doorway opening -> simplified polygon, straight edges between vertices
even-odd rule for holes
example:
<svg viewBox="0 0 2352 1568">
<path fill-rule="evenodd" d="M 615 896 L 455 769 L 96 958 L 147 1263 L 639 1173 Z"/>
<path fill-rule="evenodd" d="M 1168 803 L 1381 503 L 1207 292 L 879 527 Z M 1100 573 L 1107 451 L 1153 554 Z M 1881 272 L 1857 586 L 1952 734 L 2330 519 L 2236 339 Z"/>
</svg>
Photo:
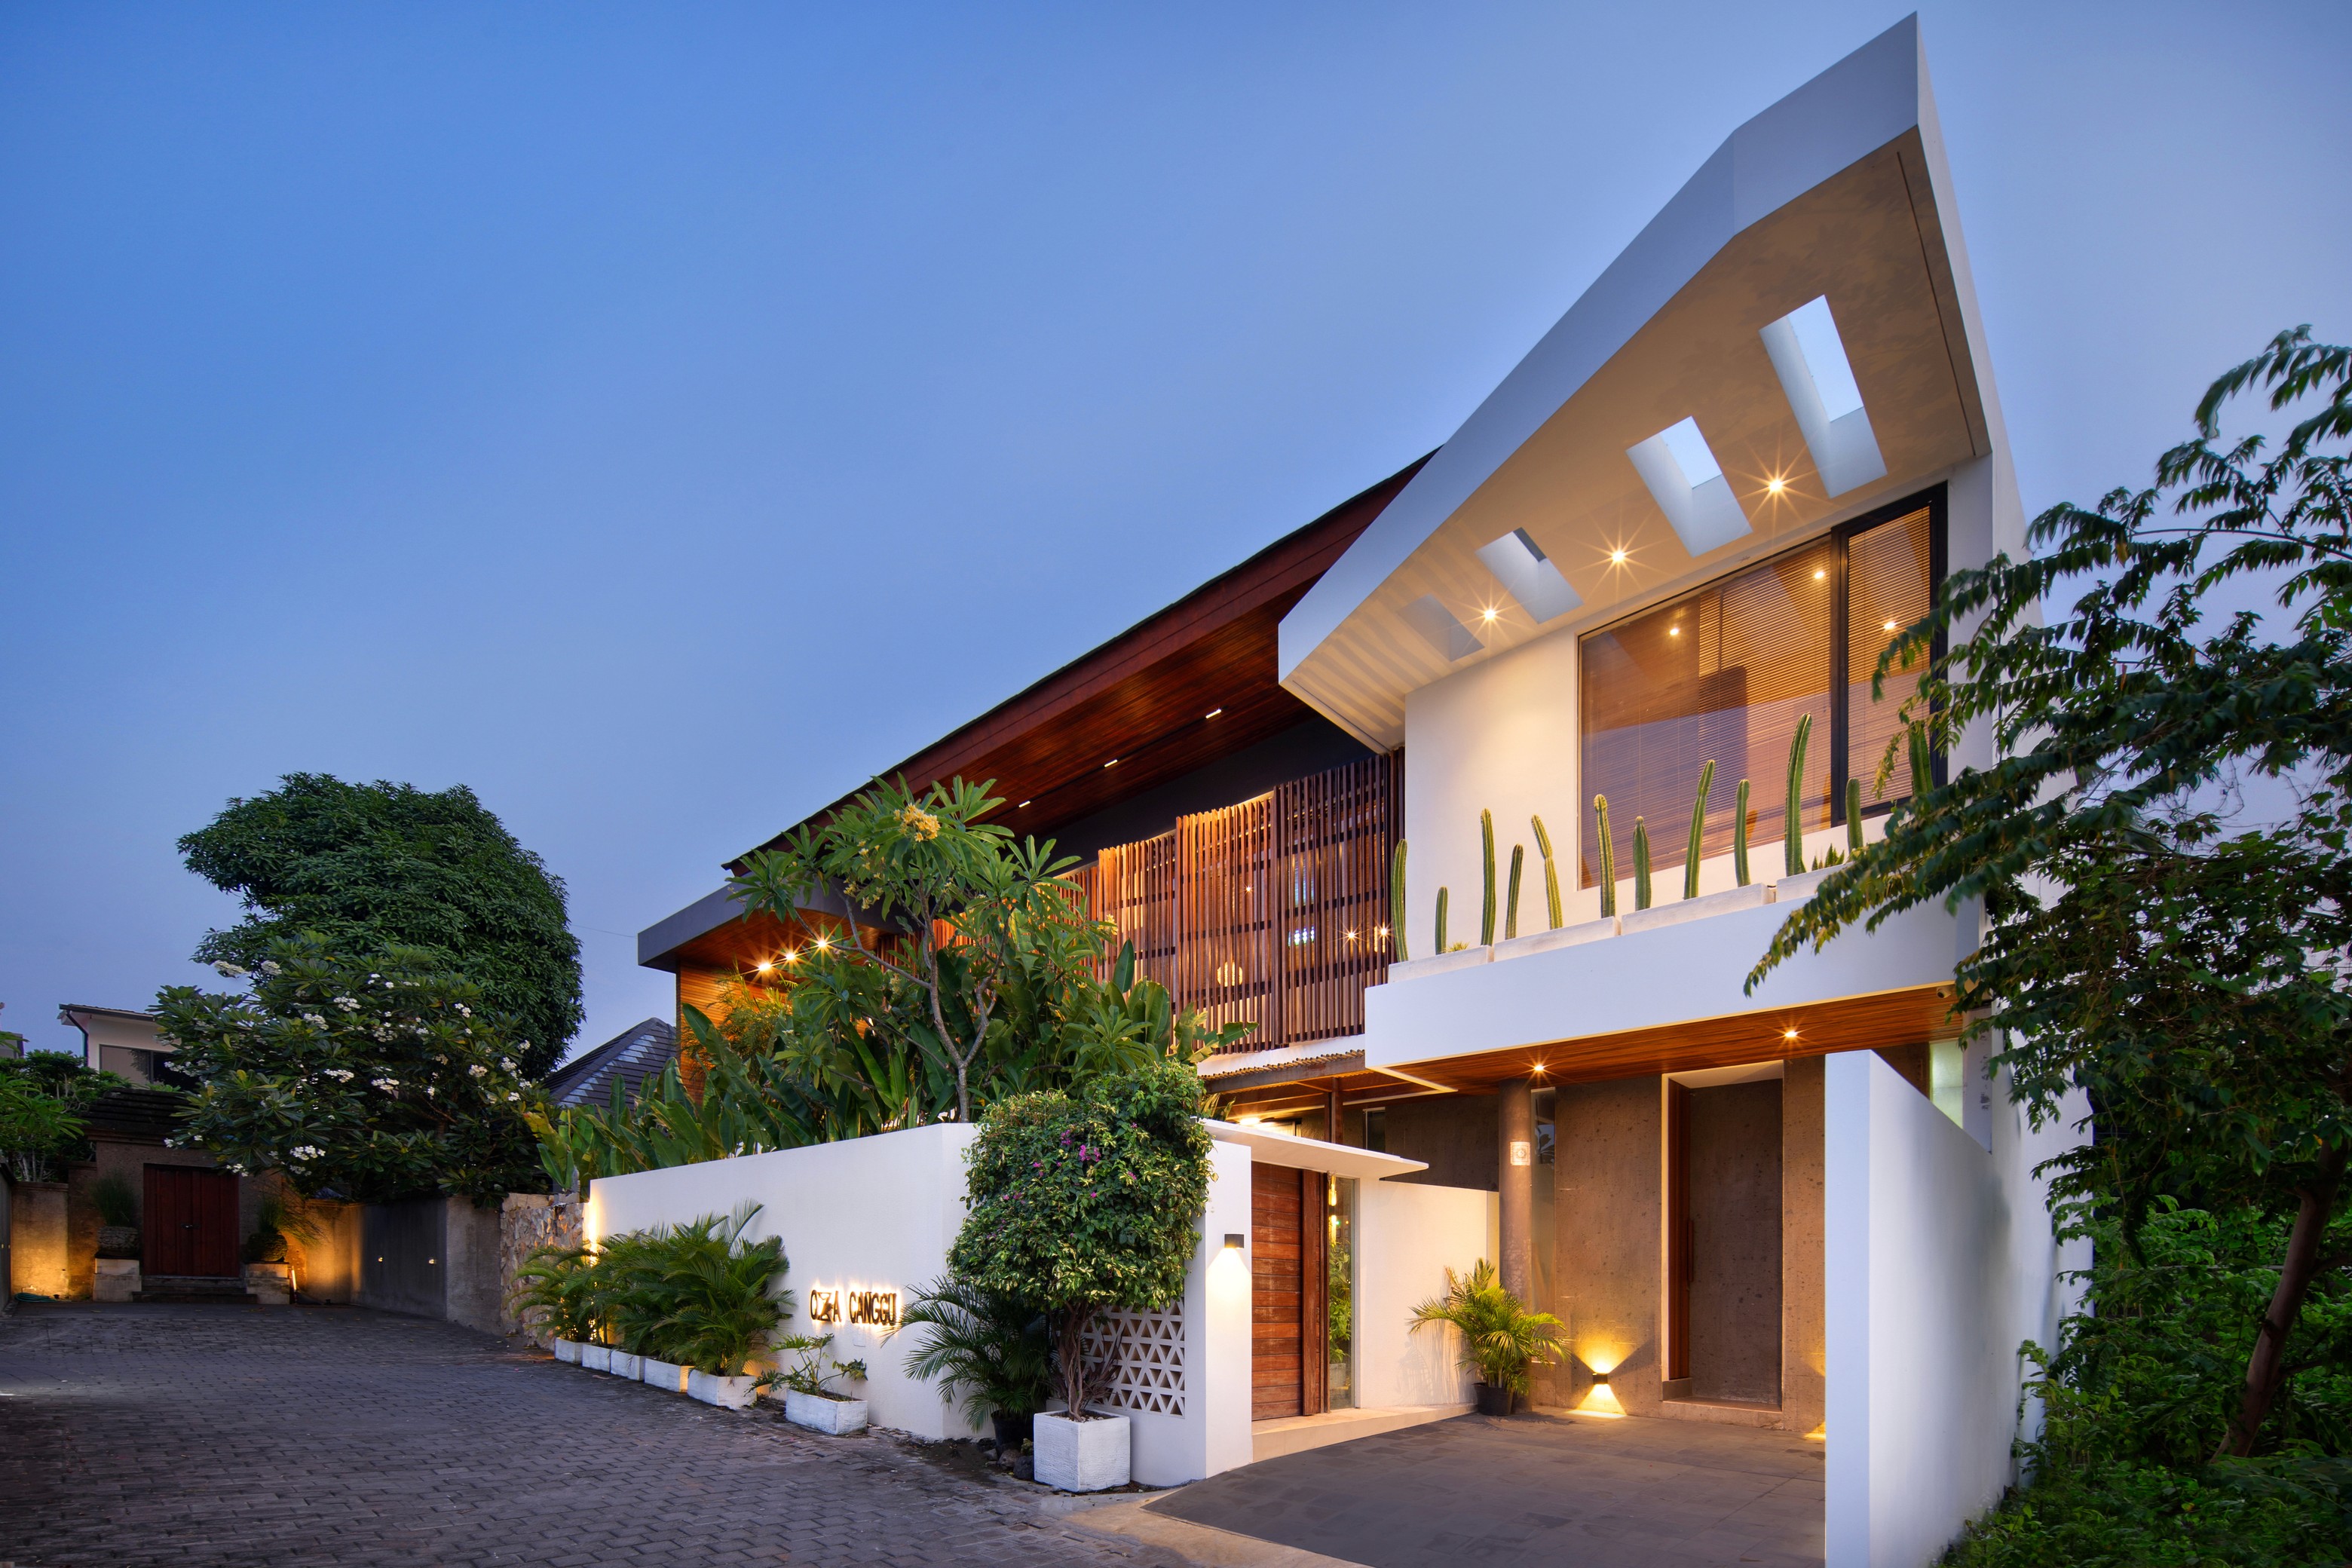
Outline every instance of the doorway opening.
<svg viewBox="0 0 2352 1568">
<path fill-rule="evenodd" d="M 145 1165 L 142 1270 L 145 1276 L 224 1279 L 242 1276 L 238 1225 L 238 1177 L 233 1173 L 202 1167 Z"/>
<path fill-rule="evenodd" d="M 1667 1399 L 1778 1409 L 1781 1404 L 1782 1301 L 1782 1070 L 1774 1064 L 1675 1076 L 1665 1085 Z"/>
</svg>

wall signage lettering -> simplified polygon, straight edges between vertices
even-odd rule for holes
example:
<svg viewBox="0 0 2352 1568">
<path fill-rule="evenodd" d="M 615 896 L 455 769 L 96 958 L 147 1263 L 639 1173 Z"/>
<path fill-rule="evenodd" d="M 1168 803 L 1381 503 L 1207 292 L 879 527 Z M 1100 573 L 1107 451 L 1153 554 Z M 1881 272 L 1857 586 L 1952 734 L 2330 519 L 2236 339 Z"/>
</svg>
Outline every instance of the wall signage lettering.
<svg viewBox="0 0 2352 1568">
<path fill-rule="evenodd" d="M 852 1290 L 813 1289 L 808 1291 L 808 1313 L 811 1322 L 830 1324 L 844 1322 L 894 1329 L 899 1324 L 899 1296 L 897 1290 Z"/>
</svg>

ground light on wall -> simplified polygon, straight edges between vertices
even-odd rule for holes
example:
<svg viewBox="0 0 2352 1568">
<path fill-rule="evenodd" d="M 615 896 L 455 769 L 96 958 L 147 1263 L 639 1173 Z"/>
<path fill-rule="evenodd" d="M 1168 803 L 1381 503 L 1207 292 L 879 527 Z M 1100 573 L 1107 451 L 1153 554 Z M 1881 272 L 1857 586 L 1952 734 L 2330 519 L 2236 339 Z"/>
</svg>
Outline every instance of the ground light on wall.
<svg viewBox="0 0 2352 1568">
<path fill-rule="evenodd" d="M 1591 1386 L 1583 1399 L 1574 1407 L 1576 1413 L 1612 1419 L 1624 1416 L 1627 1413 L 1614 1393 L 1611 1384 L 1612 1373 L 1621 1358 L 1610 1352 L 1588 1352 L 1581 1358 L 1593 1368 Z"/>
</svg>

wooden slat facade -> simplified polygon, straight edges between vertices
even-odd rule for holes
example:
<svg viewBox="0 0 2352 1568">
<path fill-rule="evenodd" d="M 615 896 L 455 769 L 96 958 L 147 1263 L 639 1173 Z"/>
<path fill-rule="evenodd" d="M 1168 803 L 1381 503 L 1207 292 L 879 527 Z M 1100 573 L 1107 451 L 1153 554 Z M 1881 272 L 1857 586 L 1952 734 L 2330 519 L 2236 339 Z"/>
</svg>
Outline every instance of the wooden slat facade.
<svg viewBox="0 0 2352 1568">
<path fill-rule="evenodd" d="M 1198 1010 L 1214 1026 L 1244 1021 L 1257 1026 L 1237 1049 L 1258 1050 L 1362 1033 L 1364 989 L 1384 980 L 1388 963 L 1388 869 L 1400 816 L 1396 794 L 1401 758 L 1376 755 L 1282 785 L 1253 800 L 1180 818 L 1173 831 L 1142 841 L 1108 847 L 1072 877 L 1094 911 L 1136 947 L 1139 973 L 1167 985 L 1179 1010 Z"/>
</svg>

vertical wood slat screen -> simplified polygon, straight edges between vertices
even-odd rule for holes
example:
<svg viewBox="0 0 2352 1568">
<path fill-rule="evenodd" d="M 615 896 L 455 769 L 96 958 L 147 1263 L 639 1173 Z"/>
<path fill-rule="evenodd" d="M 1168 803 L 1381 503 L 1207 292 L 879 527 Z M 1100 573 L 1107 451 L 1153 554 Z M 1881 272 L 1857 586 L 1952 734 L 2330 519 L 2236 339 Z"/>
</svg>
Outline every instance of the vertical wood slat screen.
<svg viewBox="0 0 2352 1568">
<path fill-rule="evenodd" d="M 1258 1026 L 1234 1050 L 1263 1049 L 1361 1033 L 1363 990 L 1384 979 L 1387 965 L 1388 870 L 1396 831 L 1395 762 L 1378 755 L 1283 785 L 1253 800 L 1180 818 L 1174 830 L 1150 839 L 1104 848 L 1096 861 L 1069 874 L 1090 910 L 1136 946 L 1138 973 L 1166 984 L 1179 1011 L 1198 1009 L 1213 1026 L 1245 1021 Z"/>
</svg>

